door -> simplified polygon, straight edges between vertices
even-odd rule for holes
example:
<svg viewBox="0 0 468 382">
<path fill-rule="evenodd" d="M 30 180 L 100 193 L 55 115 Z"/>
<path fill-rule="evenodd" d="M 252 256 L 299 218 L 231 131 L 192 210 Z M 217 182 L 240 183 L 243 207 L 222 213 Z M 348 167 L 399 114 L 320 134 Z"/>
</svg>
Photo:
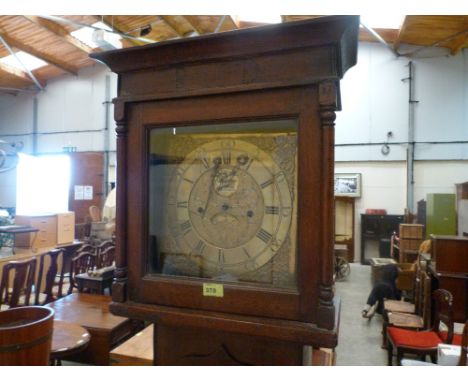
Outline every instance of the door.
<svg viewBox="0 0 468 382">
<path fill-rule="evenodd" d="M 75 212 L 75 223 L 80 224 L 85 223 L 89 215 L 89 207 L 93 205 L 97 206 L 101 211 L 105 201 L 104 178 L 104 152 L 77 152 L 70 154 L 71 160 L 71 184 L 69 198 L 69 210 Z"/>
</svg>

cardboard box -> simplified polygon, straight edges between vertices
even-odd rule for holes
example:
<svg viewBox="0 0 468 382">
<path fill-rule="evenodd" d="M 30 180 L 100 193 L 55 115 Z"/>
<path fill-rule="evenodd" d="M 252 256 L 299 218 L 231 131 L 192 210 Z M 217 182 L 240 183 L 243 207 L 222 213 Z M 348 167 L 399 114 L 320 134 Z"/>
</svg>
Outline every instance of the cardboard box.
<svg viewBox="0 0 468 382">
<path fill-rule="evenodd" d="M 422 239 L 423 237 L 423 232 L 424 226 L 420 224 L 400 224 L 399 227 L 399 235 L 400 239 Z"/>
<path fill-rule="evenodd" d="M 461 351 L 461 347 L 456 345 L 444 344 L 439 344 L 438 347 L 437 364 L 445 366 L 456 366 L 459 362 Z"/>
</svg>

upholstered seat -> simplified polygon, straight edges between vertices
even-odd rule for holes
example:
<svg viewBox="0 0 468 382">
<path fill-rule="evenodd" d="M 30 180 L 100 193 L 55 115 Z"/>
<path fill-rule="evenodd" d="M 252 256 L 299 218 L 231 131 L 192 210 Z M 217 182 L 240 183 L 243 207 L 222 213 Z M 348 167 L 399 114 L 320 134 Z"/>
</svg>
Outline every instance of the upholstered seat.
<svg viewBox="0 0 468 382">
<path fill-rule="evenodd" d="M 437 348 L 437 345 L 444 342 L 438 335 L 436 332 L 428 331 L 415 332 L 406 329 L 402 329 L 397 327 L 388 327 L 387 331 L 389 338 L 400 346 L 415 348 Z"/>
<path fill-rule="evenodd" d="M 451 293 L 446 290 L 438 289 L 433 294 L 435 305 L 434 320 L 432 330 L 418 331 L 391 326 L 386 327 L 386 333 L 388 357 L 388 365 L 392 365 L 393 353 L 396 350 L 397 364 L 400 365 L 404 354 L 408 353 L 417 355 L 424 359 L 428 354 L 434 364 L 436 362 L 438 345 L 442 343 L 452 343 L 453 335 L 453 298 Z M 440 332 L 441 321 L 447 329 L 445 337 Z"/>
<path fill-rule="evenodd" d="M 462 336 L 463 335 L 454 333 L 453 336 L 453 338 L 451 344 L 461 346 L 462 342 Z M 441 339 L 445 342 L 447 341 L 447 337 L 448 333 L 449 332 L 443 331 L 438 333 Z"/>
</svg>

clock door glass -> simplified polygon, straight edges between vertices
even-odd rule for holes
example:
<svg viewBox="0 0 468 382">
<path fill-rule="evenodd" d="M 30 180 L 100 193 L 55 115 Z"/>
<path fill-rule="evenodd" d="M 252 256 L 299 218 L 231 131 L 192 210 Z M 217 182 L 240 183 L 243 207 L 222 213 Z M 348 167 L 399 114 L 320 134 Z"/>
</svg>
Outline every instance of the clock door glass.
<svg viewBox="0 0 468 382">
<path fill-rule="evenodd" d="M 226 282 L 248 282 L 283 288 L 292 288 L 296 286 L 297 147 L 297 120 L 277 120 L 163 128 L 151 128 L 149 133 L 148 254 L 148 273 L 173 276 L 201 278 Z"/>
</svg>

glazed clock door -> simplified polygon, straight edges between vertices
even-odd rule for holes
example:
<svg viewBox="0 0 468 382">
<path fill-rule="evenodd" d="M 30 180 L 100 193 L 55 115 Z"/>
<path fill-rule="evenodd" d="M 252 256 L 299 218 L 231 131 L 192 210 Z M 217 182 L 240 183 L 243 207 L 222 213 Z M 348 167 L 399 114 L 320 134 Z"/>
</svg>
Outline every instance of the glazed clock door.
<svg viewBox="0 0 468 382">
<path fill-rule="evenodd" d="M 129 221 L 136 222 L 135 229 L 146 230 L 143 241 L 129 239 L 129 247 L 146 254 L 134 271 L 141 273 L 141 284 L 130 285 L 129 293 L 134 295 L 131 300 L 212 311 L 304 320 L 313 315 L 313 309 L 307 310 L 303 301 L 309 292 L 303 286 L 305 277 L 314 279 L 314 272 L 305 273 L 317 263 L 319 240 L 313 242 L 319 227 L 312 231 L 306 243 L 301 243 L 301 230 L 297 223 L 305 214 L 301 212 L 301 160 L 315 165 L 300 154 L 301 139 L 306 140 L 313 156 L 320 152 L 320 134 L 312 139 L 314 131 L 320 132 L 313 113 L 313 107 L 302 100 L 313 98 L 314 91 L 310 88 L 298 90 L 281 90 L 237 96 L 231 95 L 149 103 L 135 107 L 131 114 L 139 128 L 130 132 L 130 141 L 135 141 L 135 147 L 146 147 L 145 153 L 129 152 L 129 156 L 145 155 L 146 159 L 130 177 L 146 179 L 142 192 L 129 193 Z M 214 285 L 217 294 L 206 294 L 206 288 Z M 317 248 L 306 255 L 300 249 Z M 320 209 L 317 197 L 316 210 Z"/>
<path fill-rule="evenodd" d="M 297 130 L 295 120 L 247 122 L 199 126 L 197 134 L 192 127 L 180 127 L 152 129 L 150 133 L 150 156 L 161 158 L 150 168 L 149 201 L 149 237 L 158 237 L 159 246 L 149 259 L 149 268 L 154 272 L 166 275 L 196 277 L 217 281 L 240 282 L 252 282 L 261 285 L 279 287 L 295 287 L 296 272 L 294 254 L 290 246 L 296 239 L 296 225 L 292 216 L 296 214 L 294 191 L 296 187 Z M 167 157 L 169 152 L 181 159 L 174 165 L 163 159 Z M 163 216 L 163 225 L 158 224 L 159 216 Z M 151 211 L 160 211 L 160 215 L 156 215 Z M 262 130 L 270 131 L 259 135 Z"/>
</svg>

